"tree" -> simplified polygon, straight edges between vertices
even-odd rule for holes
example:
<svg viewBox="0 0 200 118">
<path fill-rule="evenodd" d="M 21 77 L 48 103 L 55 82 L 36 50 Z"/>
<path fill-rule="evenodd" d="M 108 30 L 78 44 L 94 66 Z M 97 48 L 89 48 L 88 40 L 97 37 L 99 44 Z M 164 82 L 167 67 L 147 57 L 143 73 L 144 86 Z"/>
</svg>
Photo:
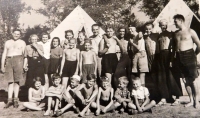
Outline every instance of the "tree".
<svg viewBox="0 0 200 118">
<path fill-rule="evenodd" d="M 137 1 L 142 1 L 143 3 L 140 7 L 141 11 L 142 11 L 152 18 L 153 19 L 157 17 L 162 10 L 167 4 L 170 0 L 139 0 Z M 185 2 L 196 15 L 198 11 L 198 5 L 196 1 L 197 0 L 184 0 L 182 1 L 186 1 Z"/>
</svg>

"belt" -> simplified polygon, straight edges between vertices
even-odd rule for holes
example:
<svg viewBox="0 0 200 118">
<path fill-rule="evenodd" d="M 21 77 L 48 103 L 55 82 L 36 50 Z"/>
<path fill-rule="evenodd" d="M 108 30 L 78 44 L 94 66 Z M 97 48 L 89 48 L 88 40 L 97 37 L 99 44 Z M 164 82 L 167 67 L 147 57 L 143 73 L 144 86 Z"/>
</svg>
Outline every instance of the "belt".
<svg viewBox="0 0 200 118">
<path fill-rule="evenodd" d="M 13 56 L 8 56 L 5 58 L 10 58 L 21 57 L 23 55 L 17 55 Z"/>
<path fill-rule="evenodd" d="M 180 54 L 184 54 L 195 50 L 191 49 L 187 49 L 189 50 L 181 51 L 176 51 L 176 53 Z"/>
</svg>

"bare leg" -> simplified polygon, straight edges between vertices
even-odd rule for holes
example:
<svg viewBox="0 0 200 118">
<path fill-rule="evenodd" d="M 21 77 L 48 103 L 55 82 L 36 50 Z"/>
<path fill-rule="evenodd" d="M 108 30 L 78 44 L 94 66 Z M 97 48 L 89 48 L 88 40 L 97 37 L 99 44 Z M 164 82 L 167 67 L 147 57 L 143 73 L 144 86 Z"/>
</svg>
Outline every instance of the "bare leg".
<svg viewBox="0 0 200 118">
<path fill-rule="evenodd" d="M 18 83 L 14 83 L 14 97 L 17 98 L 18 98 L 19 92 L 19 84 Z"/>
<path fill-rule="evenodd" d="M 193 106 L 194 102 L 192 91 L 191 84 L 188 80 L 188 78 L 185 78 L 185 86 L 190 99 L 190 102 L 185 105 L 185 107 L 188 107 Z"/>
<path fill-rule="evenodd" d="M 55 106 L 54 112 L 58 110 L 58 106 L 60 102 L 61 101 L 57 98 L 56 97 Z"/>
<path fill-rule="evenodd" d="M 67 88 L 69 78 L 67 77 L 63 77 L 62 80 L 62 84 L 66 90 L 66 86 Z"/>
<path fill-rule="evenodd" d="M 114 110 L 120 106 L 121 106 L 121 103 L 117 102 L 113 103 L 112 105 L 109 105 L 111 106 L 107 108 L 106 112 Z"/>
<path fill-rule="evenodd" d="M 196 78 L 195 81 L 194 80 L 192 85 L 194 89 L 193 94 L 194 92 L 195 104 L 194 106 L 196 109 L 200 108 L 199 101 L 199 89 L 197 81 L 198 78 Z"/>
<path fill-rule="evenodd" d="M 64 108 L 60 109 L 62 113 L 70 108 L 74 106 L 74 104 L 70 103 L 68 103 Z"/>
<path fill-rule="evenodd" d="M 151 102 L 144 107 L 143 111 L 149 110 L 150 109 L 156 105 L 156 103 L 153 99 Z"/>
<path fill-rule="evenodd" d="M 45 85 L 44 86 L 46 91 L 49 87 L 49 79 L 47 74 L 44 74 L 45 78 Z"/>
<path fill-rule="evenodd" d="M 105 76 L 109 78 L 109 81 L 111 85 L 112 75 L 111 73 L 110 73 L 105 73 Z"/>
<path fill-rule="evenodd" d="M 47 111 L 43 114 L 46 116 L 50 115 L 51 108 L 52 102 L 52 97 L 48 97 L 48 104 Z"/>
<path fill-rule="evenodd" d="M 24 108 L 25 107 L 32 110 L 36 110 L 39 111 L 43 109 L 42 107 L 38 107 L 36 103 L 28 102 L 24 102 L 23 106 L 24 104 Z"/>
<path fill-rule="evenodd" d="M 145 86 L 145 73 L 140 72 L 142 73 L 140 73 L 141 85 Z"/>
<path fill-rule="evenodd" d="M 136 106 L 132 103 L 128 103 L 128 108 L 130 108 L 136 110 Z"/>
<path fill-rule="evenodd" d="M 8 99 L 12 99 L 13 94 L 14 90 L 14 83 L 10 83 L 8 86 Z"/>
</svg>

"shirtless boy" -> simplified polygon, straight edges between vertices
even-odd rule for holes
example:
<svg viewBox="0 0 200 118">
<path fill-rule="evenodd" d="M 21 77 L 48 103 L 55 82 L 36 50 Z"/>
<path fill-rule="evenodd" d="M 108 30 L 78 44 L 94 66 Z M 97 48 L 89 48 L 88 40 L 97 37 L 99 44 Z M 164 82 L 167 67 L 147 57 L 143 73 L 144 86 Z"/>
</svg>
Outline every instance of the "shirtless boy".
<svg viewBox="0 0 200 118">
<path fill-rule="evenodd" d="M 190 102 L 184 106 L 188 107 L 194 105 L 195 108 L 199 108 L 199 97 L 198 99 L 199 93 L 197 79 L 199 74 L 197 70 L 197 60 L 196 55 L 199 54 L 200 50 L 200 42 L 198 37 L 196 33 L 193 29 L 187 28 L 185 25 L 185 19 L 183 15 L 179 14 L 178 14 L 174 16 L 174 21 L 175 25 L 178 29 L 175 33 L 175 43 L 173 49 L 173 51 L 177 51 L 176 52 L 175 58 L 176 57 L 181 71 L 185 78 L 185 83 L 186 89 L 188 93 L 190 98 Z M 197 46 L 197 47 L 196 51 L 193 50 L 194 42 Z M 193 96 L 194 94 L 194 98 Z"/>
<path fill-rule="evenodd" d="M 19 83 L 20 81 L 23 77 L 23 56 L 25 48 L 26 45 L 24 41 L 20 39 L 21 35 L 21 31 L 17 29 L 14 29 L 13 32 L 13 39 L 9 40 L 5 42 L 4 50 L 2 55 L 1 66 L 1 70 L 5 75 L 5 79 L 7 79 L 8 83 L 8 99 L 7 103 L 4 108 L 8 108 L 9 107 L 13 104 L 15 109 L 16 108 L 19 106 L 18 101 L 19 101 L 18 97 L 19 91 Z M 13 100 L 13 92 L 14 94 L 14 103 Z"/>
<path fill-rule="evenodd" d="M 83 109 L 79 114 L 80 116 L 89 115 L 90 111 L 90 107 L 94 107 L 96 103 L 95 104 L 96 97 L 98 93 L 98 87 L 96 83 L 96 78 L 95 74 L 91 74 L 87 75 L 87 83 L 84 83 L 79 86 L 81 87 L 78 87 L 76 91 L 77 91 L 76 93 L 77 97 L 81 100 L 81 104 L 83 105 L 78 105 L 83 107 Z"/>
<path fill-rule="evenodd" d="M 76 39 L 72 38 L 73 39 L 69 40 L 69 48 L 65 49 L 64 49 L 61 63 L 60 76 L 61 74 L 63 78 L 62 79 L 62 83 L 64 86 L 66 88 L 68 84 L 68 81 L 69 77 L 74 76 L 72 75 L 77 75 L 78 73 L 79 57 L 80 52 L 79 49 L 78 49 L 75 47 L 76 43 Z"/>
<path fill-rule="evenodd" d="M 112 74 L 115 73 L 116 68 L 118 63 L 118 60 L 116 52 L 116 45 L 118 44 L 120 47 L 121 50 L 121 45 L 119 44 L 121 44 L 118 39 L 119 38 L 114 38 L 114 32 L 113 28 L 109 27 L 107 27 L 106 30 L 106 36 L 102 39 L 100 43 L 99 54 L 102 55 L 102 69 L 105 74 L 105 76 L 109 78 L 109 82 L 111 83 Z"/>
<path fill-rule="evenodd" d="M 109 108 L 110 108 L 113 103 L 113 99 L 114 89 L 110 86 L 109 82 L 110 80 L 109 78 L 104 76 L 105 77 L 101 77 L 101 87 L 99 87 L 99 89 L 97 97 L 97 101 L 96 106 L 97 110 L 96 111 L 96 115 L 99 115 L 101 110 L 103 112 L 101 113 L 106 113 Z"/>
<path fill-rule="evenodd" d="M 82 74 L 82 78 L 81 83 L 86 83 L 87 81 L 86 76 L 90 74 L 96 74 L 97 66 L 97 58 L 95 52 L 91 50 L 91 44 L 92 44 L 91 40 L 87 39 L 89 40 L 85 40 L 85 51 L 81 51 L 80 56 L 80 77 Z"/>
</svg>

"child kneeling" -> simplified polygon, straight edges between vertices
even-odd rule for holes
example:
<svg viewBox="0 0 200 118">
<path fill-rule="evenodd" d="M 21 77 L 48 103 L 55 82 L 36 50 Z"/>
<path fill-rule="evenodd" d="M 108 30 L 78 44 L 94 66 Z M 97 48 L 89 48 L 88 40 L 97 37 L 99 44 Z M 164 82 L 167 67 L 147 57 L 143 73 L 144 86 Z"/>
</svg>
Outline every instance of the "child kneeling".
<svg viewBox="0 0 200 118">
<path fill-rule="evenodd" d="M 149 96 L 149 92 L 147 88 L 142 86 L 141 85 L 141 81 L 139 77 L 136 77 L 136 78 L 132 80 L 133 84 L 133 87 L 131 95 L 133 99 L 133 101 L 134 101 L 138 111 L 138 113 L 141 113 L 145 111 L 152 110 L 150 109 L 156 105 L 156 102 L 154 100 L 150 101 Z M 129 106 L 131 106 L 130 103 Z"/>
</svg>

